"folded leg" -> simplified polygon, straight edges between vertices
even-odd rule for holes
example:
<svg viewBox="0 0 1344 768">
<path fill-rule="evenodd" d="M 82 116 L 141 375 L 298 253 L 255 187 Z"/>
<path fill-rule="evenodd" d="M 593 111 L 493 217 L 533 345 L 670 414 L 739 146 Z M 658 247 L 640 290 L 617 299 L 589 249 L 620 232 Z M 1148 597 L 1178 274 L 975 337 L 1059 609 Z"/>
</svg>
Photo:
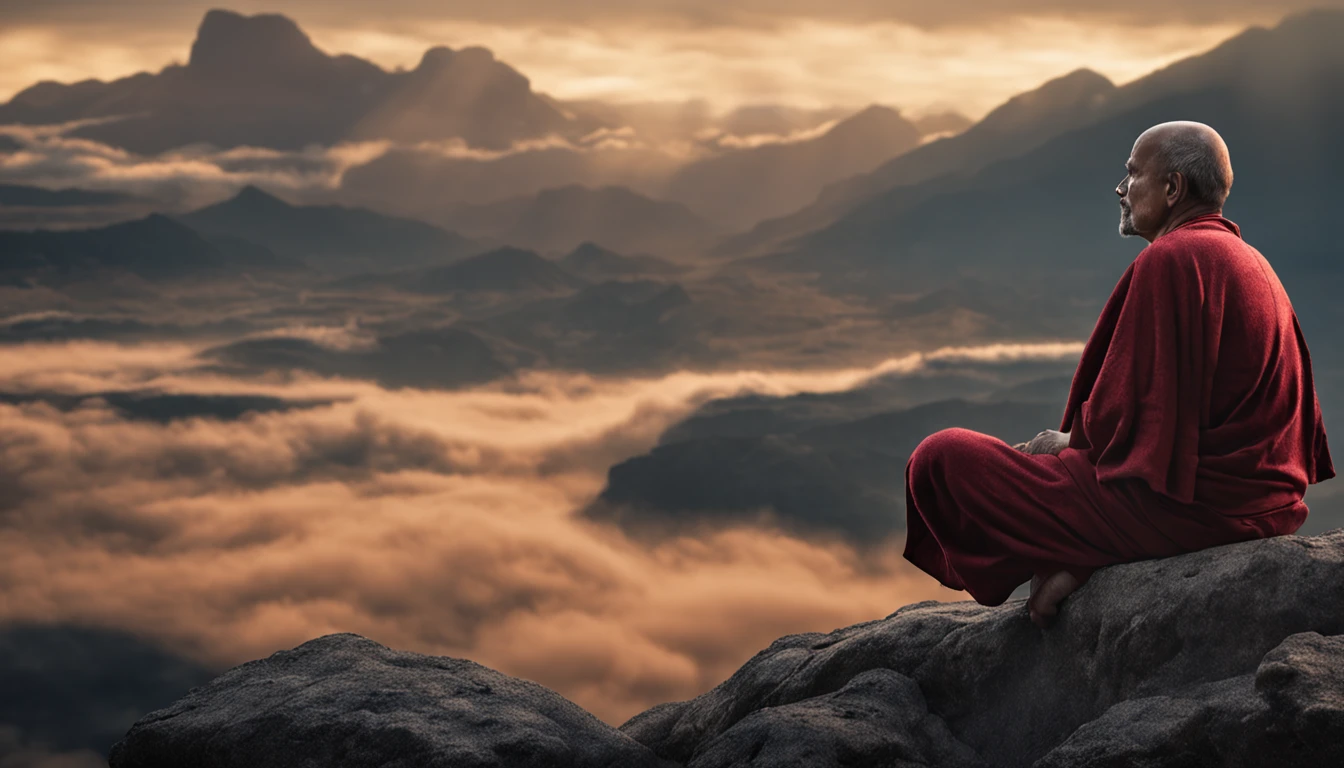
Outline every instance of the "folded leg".
<svg viewBox="0 0 1344 768">
<path fill-rule="evenodd" d="M 906 465 L 907 538 L 904 557 L 948 587 L 967 590 L 974 599 L 985 605 L 1001 605 L 1016 587 L 1036 575 L 1044 577 L 1065 569 L 1084 583 L 1096 567 L 1127 559 L 1124 549 L 1109 538 L 1096 503 L 1081 491 L 1058 456 L 1024 454 L 998 438 L 966 429 L 954 428 L 939 431 L 922 441 Z"/>
</svg>

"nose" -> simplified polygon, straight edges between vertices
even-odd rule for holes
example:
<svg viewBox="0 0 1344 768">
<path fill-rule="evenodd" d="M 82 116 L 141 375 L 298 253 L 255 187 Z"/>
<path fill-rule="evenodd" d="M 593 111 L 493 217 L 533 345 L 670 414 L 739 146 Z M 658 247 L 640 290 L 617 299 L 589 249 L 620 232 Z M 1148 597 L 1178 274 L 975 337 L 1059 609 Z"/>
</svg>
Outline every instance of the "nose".
<svg viewBox="0 0 1344 768">
<path fill-rule="evenodd" d="M 1115 190 L 1118 195 L 1123 198 L 1126 192 L 1126 180 L 1122 180 L 1117 186 Z"/>
</svg>

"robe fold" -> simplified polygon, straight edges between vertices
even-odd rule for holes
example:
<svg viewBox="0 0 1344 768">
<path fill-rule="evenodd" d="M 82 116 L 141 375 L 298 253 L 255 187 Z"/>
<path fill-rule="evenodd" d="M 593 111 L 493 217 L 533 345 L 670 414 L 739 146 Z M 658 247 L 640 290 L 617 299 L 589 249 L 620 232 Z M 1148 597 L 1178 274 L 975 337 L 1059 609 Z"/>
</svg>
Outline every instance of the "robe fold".
<svg viewBox="0 0 1344 768">
<path fill-rule="evenodd" d="M 1067 569 L 1082 581 L 1097 567 L 1297 531 L 1309 511 L 1303 499 L 1307 486 L 1334 476 L 1305 339 L 1283 286 L 1264 257 L 1241 239 L 1237 225 L 1218 214 L 1193 218 L 1153 242 L 1130 263 L 1103 308 L 1074 375 L 1059 430 L 1069 433 L 1069 446 L 1057 455 L 1026 455 L 997 438 L 964 429 L 943 430 L 923 440 L 906 465 L 907 538 L 904 556 L 948 587 L 966 590 L 983 605 L 999 605 L 1026 579 Z"/>
</svg>

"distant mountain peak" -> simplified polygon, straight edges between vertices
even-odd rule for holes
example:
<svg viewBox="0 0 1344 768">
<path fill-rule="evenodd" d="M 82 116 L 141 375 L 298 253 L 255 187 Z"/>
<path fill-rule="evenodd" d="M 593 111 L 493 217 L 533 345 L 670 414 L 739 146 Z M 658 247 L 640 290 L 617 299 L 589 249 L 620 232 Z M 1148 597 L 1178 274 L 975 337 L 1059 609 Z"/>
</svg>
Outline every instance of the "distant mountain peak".
<svg viewBox="0 0 1344 768">
<path fill-rule="evenodd" d="M 413 281 L 412 289 L 434 292 L 442 290 L 460 290 L 467 291 L 572 290 L 582 286 L 584 282 L 533 251 L 511 246 L 505 246 L 424 272 Z"/>
<path fill-rule="evenodd" d="M 187 68 L 195 74 L 223 78 L 237 78 L 240 74 L 247 75 L 285 74 L 309 69 L 327 62 L 328 57 L 317 48 L 293 20 L 278 14 L 260 14 L 249 16 L 226 10 L 212 9 L 205 14 L 191 49 Z"/>
<path fill-rule="evenodd" d="M 439 45 L 429 48 L 423 55 L 417 69 L 436 68 L 452 65 L 465 66 L 492 64 L 496 62 L 495 56 L 490 49 L 479 46 L 469 46 L 456 50 L 446 46 Z"/>
<path fill-rule="evenodd" d="M 431 70 L 445 68 L 452 64 L 457 52 L 448 46 L 438 45 L 427 49 L 422 56 L 416 70 Z"/>
<path fill-rule="evenodd" d="M 422 78 L 448 75 L 455 80 L 471 78 L 508 82 L 515 86 L 520 85 L 525 89 L 529 87 L 527 78 L 505 63 L 497 60 L 491 50 L 478 46 L 470 46 L 455 50 L 446 46 L 435 46 L 425 52 L 415 70 L 415 74 Z"/>
<path fill-rule="evenodd" d="M 1115 84 L 1104 76 L 1090 69 L 1082 68 L 1050 80 L 1033 90 L 1016 95 L 990 113 L 971 130 L 1010 131 L 1037 124 L 1058 115 L 1060 119 L 1077 121 L 1094 109 L 1099 107 L 1119 90 Z"/>
<path fill-rule="evenodd" d="M 845 143 L 869 143 L 880 140 L 884 137 L 899 136 L 907 143 L 913 145 L 919 141 L 919 130 L 896 109 L 875 104 L 863 109 L 842 120 L 826 133 L 823 139 L 829 141 L 845 141 Z"/>
<path fill-rule="evenodd" d="M 869 135 L 873 132 L 899 131 L 905 133 L 918 134 L 917 130 L 911 122 L 904 118 L 899 110 L 878 104 L 873 104 L 840 121 L 826 135 L 844 135 L 859 137 Z"/>
<path fill-rule="evenodd" d="M 890 119 L 901 116 L 900 110 L 895 108 L 879 104 L 872 104 L 855 113 L 841 122 L 845 122 L 882 119 Z"/>
<path fill-rule="evenodd" d="M 254 185 L 245 185 L 233 198 L 225 202 L 237 206 L 243 206 L 254 210 L 265 209 L 292 208 L 290 204 Z"/>
<path fill-rule="evenodd" d="M 562 261 L 569 260 L 575 260 L 600 256 L 620 256 L 616 252 L 601 246 L 590 240 L 586 240 L 577 245 L 570 253 L 563 257 Z"/>
<path fill-rule="evenodd" d="M 1108 94 L 1117 88 L 1113 82 L 1100 73 L 1087 68 L 1080 68 L 1062 76 L 1048 81 L 1036 89 L 1016 98 L 1026 98 L 1039 101 L 1070 104 L 1098 95 Z"/>
</svg>

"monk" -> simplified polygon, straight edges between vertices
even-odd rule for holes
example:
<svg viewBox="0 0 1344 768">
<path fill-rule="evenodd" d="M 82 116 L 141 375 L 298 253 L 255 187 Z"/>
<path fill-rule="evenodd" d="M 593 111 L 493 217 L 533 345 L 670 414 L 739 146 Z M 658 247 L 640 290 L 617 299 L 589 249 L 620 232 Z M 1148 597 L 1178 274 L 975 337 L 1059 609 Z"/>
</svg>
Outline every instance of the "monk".
<svg viewBox="0 0 1344 768">
<path fill-rule="evenodd" d="M 1150 243 L 1125 270 L 1102 311 L 1075 372 L 1060 426 L 1016 445 L 965 428 L 944 429 L 922 440 L 906 465 L 907 536 L 904 557 L 951 589 L 965 589 L 979 604 L 1001 605 L 1016 587 L 1031 579 L 1028 615 L 1042 629 L 1051 625 L 1061 602 L 1099 567 L 1297 531 L 1309 513 L 1303 498 L 1307 486 L 1334 477 L 1306 342 L 1286 292 L 1266 258 L 1241 239 L 1238 226 L 1221 215 L 1233 178 L 1228 148 L 1212 127 L 1194 122 L 1171 122 L 1148 129 L 1135 141 L 1119 186 L 1120 235 L 1142 237 Z"/>
</svg>

